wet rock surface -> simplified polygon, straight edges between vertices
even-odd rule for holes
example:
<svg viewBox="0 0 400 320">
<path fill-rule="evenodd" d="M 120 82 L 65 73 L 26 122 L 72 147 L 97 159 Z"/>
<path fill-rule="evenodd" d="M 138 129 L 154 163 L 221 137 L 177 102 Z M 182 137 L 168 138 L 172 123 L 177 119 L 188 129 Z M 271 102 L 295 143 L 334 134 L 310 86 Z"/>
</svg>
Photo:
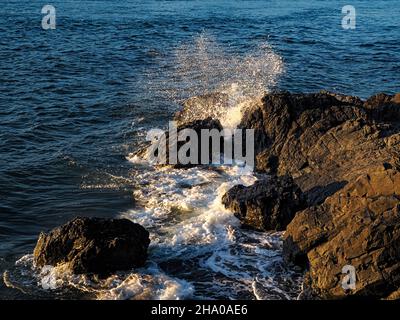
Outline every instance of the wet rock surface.
<svg viewBox="0 0 400 320">
<path fill-rule="evenodd" d="M 241 185 L 234 186 L 223 196 L 222 201 L 226 208 L 230 209 L 241 222 L 243 226 L 265 231 L 272 230 L 283 231 L 294 216 L 296 212 L 305 208 L 305 199 L 299 187 L 294 183 L 292 178 L 288 176 L 280 177 L 272 176 L 265 179 L 257 181 L 256 183 L 248 187 Z"/>
<path fill-rule="evenodd" d="M 188 122 L 181 121 L 176 123 L 180 124 L 175 128 L 176 132 L 174 136 L 171 136 L 169 131 L 165 131 L 158 139 L 142 147 L 136 154 L 140 158 L 148 160 L 152 164 L 158 166 L 169 166 L 175 168 L 189 168 L 204 164 L 210 164 L 214 158 L 219 160 L 223 149 L 224 140 L 222 136 L 215 141 L 206 135 L 202 136 L 202 130 L 217 130 L 218 133 L 222 133 L 222 128 L 220 121 L 210 118 L 200 119 Z M 212 144 L 219 142 L 219 146 L 216 153 L 213 151 Z M 179 156 L 180 152 L 185 155 L 185 162 L 179 161 L 183 159 Z M 205 139 L 208 139 L 208 147 L 203 150 L 202 146 L 205 145 Z M 206 155 L 209 160 L 205 161 L 202 160 L 202 156 Z M 195 136 L 190 135 L 186 129 L 190 129 Z"/>
<path fill-rule="evenodd" d="M 147 250 L 150 242 L 149 237 L 149 233 L 141 226 L 126 219 L 115 219 L 93 218 L 78 217 L 63 225 L 52 230 L 48 233 L 41 233 L 34 251 L 34 262 L 37 267 L 42 267 L 46 265 L 56 266 L 60 264 L 66 264 L 68 269 L 76 274 L 91 273 L 106 275 L 119 270 L 128 270 L 134 268 L 141 267 L 145 264 L 147 257 Z"/>
<path fill-rule="evenodd" d="M 283 252 L 285 260 L 289 263 L 301 266 L 307 270 L 302 299 L 337 299 L 351 297 L 363 297 L 397 299 L 400 286 L 400 102 L 399 95 L 377 94 L 363 102 L 360 98 L 325 92 L 314 94 L 292 94 L 284 92 L 266 95 L 263 99 L 263 104 L 245 112 L 240 128 L 255 130 L 256 170 L 261 173 L 292 177 L 307 199 L 308 207 L 296 213 L 297 205 L 291 207 L 286 199 L 286 206 L 291 213 L 285 211 L 284 217 L 295 216 L 285 231 Z M 241 219 L 259 229 L 268 229 L 262 227 L 265 210 L 281 200 L 280 187 L 271 181 L 269 188 L 264 180 L 249 187 L 236 186 L 228 192 L 222 201 Z M 345 274 L 342 267 L 354 267 L 355 287 L 349 287 L 343 284 Z"/>
<path fill-rule="evenodd" d="M 256 153 L 256 167 L 259 172 L 275 173 L 279 175 L 289 174 L 307 195 L 309 202 L 313 204 L 322 203 L 326 197 L 340 189 L 348 182 L 369 170 L 379 169 L 383 164 L 390 166 L 399 167 L 400 134 L 399 129 L 400 106 L 394 102 L 394 96 L 389 96 L 382 94 L 369 99 L 364 103 L 359 98 L 345 96 L 323 92 L 316 94 L 299 94 L 281 93 L 266 95 L 263 100 L 263 105 L 246 113 L 243 118 L 240 128 L 253 128 L 256 133 L 255 145 Z"/>
</svg>

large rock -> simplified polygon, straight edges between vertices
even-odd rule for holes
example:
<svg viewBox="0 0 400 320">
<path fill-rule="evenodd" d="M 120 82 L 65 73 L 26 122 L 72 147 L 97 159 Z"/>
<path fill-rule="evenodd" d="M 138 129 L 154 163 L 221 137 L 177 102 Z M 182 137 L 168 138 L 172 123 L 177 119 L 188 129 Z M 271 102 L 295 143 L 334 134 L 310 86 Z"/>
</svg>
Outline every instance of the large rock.
<svg viewBox="0 0 400 320">
<path fill-rule="evenodd" d="M 364 102 L 358 98 L 325 92 L 314 94 L 292 94 L 284 92 L 265 95 L 263 104 L 245 112 L 240 128 L 255 129 L 256 170 L 260 172 L 281 175 L 290 175 L 306 196 L 310 207 L 298 213 L 287 227 L 284 242 L 284 256 L 287 261 L 308 268 L 305 284 L 305 296 L 325 298 L 342 298 L 348 295 L 389 298 L 397 297 L 400 284 L 400 150 L 400 95 L 377 94 Z M 345 290 L 342 286 L 342 268 L 349 265 L 355 268 L 357 280 L 355 290 Z M 257 202 L 255 211 L 262 211 L 263 204 Z M 242 207 L 237 205 L 237 211 L 242 212 Z"/>
<path fill-rule="evenodd" d="M 116 219 L 88 218 L 78 217 L 67 223 L 54 229 L 47 234 L 41 233 L 34 251 L 34 261 L 37 268 L 46 265 L 68 264 L 68 269 L 77 274 L 85 273 L 108 274 L 120 270 L 127 270 L 133 268 L 144 266 L 147 256 L 147 250 L 150 242 L 149 237 L 149 233 L 141 226 L 126 219 Z"/>
<path fill-rule="evenodd" d="M 400 108 L 395 97 L 382 94 L 373 97 L 364 103 L 356 97 L 346 96 L 324 92 L 316 94 L 292 94 L 284 92 L 266 95 L 263 99 L 263 104 L 246 112 L 240 125 L 241 128 L 255 129 L 256 141 L 255 149 L 256 157 L 256 167 L 259 172 L 274 173 L 280 175 L 289 174 L 307 195 L 309 202 L 315 204 L 322 203 L 326 197 L 333 194 L 347 183 L 368 170 L 378 169 L 384 163 L 399 168 L 400 140 L 399 128 Z"/>
<path fill-rule="evenodd" d="M 209 161 L 207 161 L 206 165 L 211 164 L 213 158 L 220 160 L 220 155 L 224 150 L 224 139 L 222 133 L 223 128 L 218 120 L 210 118 L 203 119 L 199 119 L 189 122 L 180 122 L 176 129 L 178 134 L 183 133 L 185 129 L 190 129 L 194 131 L 198 139 L 194 140 L 188 137 L 185 141 L 177 141 L 176 137 L 172 139 L 168 131 L 165 131 L 161 139 L 151 145 L 146 145 L 135 154 L 140 157 L 148 160 L 153 164 L 157 166 L 168 166 L 176 168 L 188 168 L 203 164 L 201 157 L 203 153 L 208 156 Z M 185 163 L 181 162 L 177 154 L 183 145 L 191 146 L 186 154 L 189 156 L 192 151 L 196 154 L 193 162 Z M 204 138 L 208 140 L 208 149 L 203 150 L 202 147 L 203 143 L 202 130 L 213 130 L 219 134 L 216 141 L 213 142 L 213 138 Z M 170 145 L 172 149 L 176 151 L 176 160 L 171 160 Z M 215 153 L 211 144 L 219 142 L 219 149 L 218 147 Z"/>
<path fill-rule="evenodd" d="M 347 185 L 341 190 L 326 199 L 322 205 L 311 207 L 299 213 L 288 226 L 284 238 L 284 254 L 286 261 L 309 267 L 308 280 L 308 290 L 318 297 L 325 298 L 342 298 L 348 296 L 363 296 L 385 298 L 400 287 L 400 173 L 392 169 L 386 169 L 382 166 L 380 170 L 364 174 Z M 355 290 L 345 290 L 342 286 L 343 277 L 342 268 L 347 265 L 354 267 L 356 277 Z"/>
<path fill-rule="evenodd" d="M 246 187 L 242 185 L 237 185 L 232 188 L 223 196 L 222 201 L 226 208 L 230 209 L 241 222 L 244 226 L 253 228 L 259 230 L 284 230 L 297 211 L 304 209 L 306 204 L 302 193 L 298 186 L 294 183 L 292 178 L 288 176 L 280 177 L 271 177 L 265 179 L 256 181 L 252 186 Z"/>
<path fill-rule="evenodd" d="M 188 98 L 183 104 L 182 109 L 175 113 L 173 120 L 179 132 L 186 129 L 193 129 L 196 133 L 199 139 L 196 148 L 199 157 L 195 163 L 183 163 L 179 161 L 172 163 L 170 160 L 169 147 L 159 157 L 156 149 L 151 147 L 151 143 L 145 143 L 131 156 L 136 156 L 142 159 L 149 160 L 154 165 L 159 166 L 163 166 L 167 165 L 176 168 L 189 168 L 201 164 L 200 154 L 208 154 L 210 161 L 206 164 L 211 164 L 211 159 L 217 159 L 224 151 L 224 141 L 231 143 L 232 136 L 231 133 L 225 132 L 230 135 L 223 138 L 223 128 L 232 129 L 236 128 L 236 123 L 242 112 L 245 110 L 253 109 L 260 105 L 260 99 L 256 98 L 250 99 L 237 99 L 225 93 L 216 92 Z M 202 139 L 201 134 L 201 129 L 212 130 L 214 129 L 220 132 L 221 138 L 219 141 L 221 147 L 216 152 L 209 148 L 209 150 L 201 150 Z M 178 149 L 188 141 L 181 141 L 177 143 L 169 137 L 169 133 L 166 130 L 165 137 L 160 141 L 163 145 L 166 141 L 167 147 L 170 143 L 176 144 Z M 245 142 L 241 151 L 245 155 Z M 168 160 L 159 162 L 158 159 L 165 159 Z M 212 138 L 208 141 L 211 145 Z M 243 135 L 243 140 L 247 136 Z M 157 143 L 152 145 L 157 146 Z"/>
</svg>

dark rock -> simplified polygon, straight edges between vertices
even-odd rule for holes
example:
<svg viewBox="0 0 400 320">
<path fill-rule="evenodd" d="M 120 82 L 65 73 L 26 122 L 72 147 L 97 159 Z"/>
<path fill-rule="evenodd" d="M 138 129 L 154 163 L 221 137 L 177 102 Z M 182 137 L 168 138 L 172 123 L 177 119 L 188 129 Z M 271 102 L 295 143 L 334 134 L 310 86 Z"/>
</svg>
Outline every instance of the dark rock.
<svg viewBox="0 0 400 320">
<path fill-rule="evenodd" d="M 209 148 L 203 151 L 201 147 L 203 142 L 201 132 L 203 130 L 217 130 L 220 135 L 223 129 L 219 121 L 211 118 L 207 118 L 205 119 L 199 119 L 186 123 L 182 122 L 177 128 L 177 133 L 183 132 L 186 129 L 191 129 L 195 131 L 198 138 L 198 141 L 193 141 L 188 138 L 184 141 L 179 141 L 171 139 L 168 131 L 165 132 L 161 141 L 160 139 L 161 144 L 156 144 L 152 146 L 148 145 L 138 151 L 136 155 L 142 158 L 146 158 L 150 153 L 154 159 L 164 159 L 165 161 L 153 163 L 158 166 L 170 166 L 176 168 L 189 168 L 202 164 L 201 154 L 204 153 L 208 155 L 209 160 L 206 164 L 210 164 L 214 156 L 219 159 L 220 155 L 223 151 L 224 140 L 222 135 L 218 142 L 220 147 L 215 155 L 213 152 L 212 145 L 213 141 L 209 137 Z M 170 146 L 178 152 L 182 146 L 189 142 L 198 155 L 193 163 L 185 163 L 179 162 L 179 157 L 177 157 L 176 161 L 171 161 L 170 154 Z M 156 147 L 165 143 L 166 148 Z"/>
<path fill-rule="evenodd" d="M 201 130 L 204 129 L 210 130 L 215 129 L 219 130 L 219 131 L 223 129 L 219 121 L 211 118 L 207 118 L 205 119 L 201 119 L 197 120 L 187 123 L 182 124 L 178 126 L 178 131 L 180 130 L 189 129 L 193 129 L 200 137 Z"/>
<path fill-rule="evenodd" d="M 394 96 L 380 96 L 370 99 L 364 104 L 370 107 L 365 107 L 363 102 L 359 98 L 323 92 L 315 94 L 292 94 L 284 92 L 266 95 L 263 99 L 263 104 L 245 113 L 240 128 L 255 129 L 256 139 L 255 138 L 256 167 L 257 171 L 281 175 L 290 174 L 306 195 L 310 203 L 315 204 L 321 203 L 339 187 L 356 178 L 367 170 L 379 169 L 384 162 L 395 167 L 399 167 L 400 141 L 399 127 L 400 111 L 399 105 L 393 103 Z"/>
<path fill-rule="evenodd" d="M 284 230 L 288 224 L 293 218 L 296 212 L 305 208 L 305 201 L 302 193 L 298 186 L 294 183 L 292 178 L 286 176 L 282 177 L 270 177 L 266 179 L 257 181 L 251 186 L 247 187 L 240 185 L 234 186 L 223 196 L 222 201 L 226 208 L 230 209 L 240 220 L 244 226 L 253 228 L 259 230 Z"/>
<path fill-rule="evenodd" d="M 341 298 L 349 296 L 356 296 L 384 298 L 390 295 L 400 287 L 400 173 L 391 169 L 386 169 L 382 166 L 381 170 L 366 173 L 348 184 L 341 190 L 326 199 L 324 203 L 299 212 L 288 226 L 284 238 L 284 256 L 286 261 L 309 267 L 309 289 L 317 296 L 327 299 Z M 354 266 L 356 277 L 356 290 L 344 290 L 342 286 L 343 275 L 342 268 L 347 265 Z"/>
<path fill-rule="evenodd" d="M 67 223 L 54 229 L 47 234 L 41 233 L 34 251 L 34 261 L 36 266 L 41 267 L 45 265 L 50 265 L 55 266 L 59 264 L 67 264 L 69 269 L 74 273 L 78 274 L 85 273 L 108 274 L 120 270 L 126 270 L 143 266 L 147 258 L 147 249 L 150 243 L 149 234 L 143 227 L 126 219 L 111 219 L 78 217 Z"/>
<path fill-rule="evenodd" d="M 236 101 L 232 100 L 229 95 L 224 93 L 216 92 L 190 98 L 186 100 L 183 104 L 182 110 L 178 111 L 174 116 L 175 123 L 179 132 L 185 129 L 193 129 L 198 134 L 199 140 L 197 151 L 199 155 L 198 160 L 193 163 L 171 163 L 168 148 L 158 157 L 157 149 L 151 148 L 150 143 L 146 143 L 139 148 L 134 154 L 140 158 L 148 160 L 149 151 L 153 158 L 167 159 L 161 163 L 151 163 L 159 166 L 163 166 L 167 165 L 176 168 L 189 168 L 201 164 L 201 153 L 208 154 L 210 161 L 206 164 L 211 164 L 211 159 L 217 159 L 224 151 L 224 141 L 229 141 L 231 137 L 223 138 L 223 127 L 220 120 L 225 118 L 225 117 Z M 220 132 L 221 138 L 219 141 L 220 147 L 217 153 L 213 152 L 211 147 L 205 151 L 200 148 L 202 142 L 201 137 L 201 129 L 211 130 L 215 129 Z M 260 104 L 260 99 L 253 99 L 245 102 L 241 101 L 243 109 L 253 109 Z M 161 142 L 162 144 L 166 143 L 168 147 L 170 142 L 176 144 L 178 149 L 186 143 L 185 141 L 176 143 L 169 137 L 169 133 L 165 131 L 165 135 Z M 242 154 L 246 154 L 245 149 L 245 142 L 242 145 Z M 247 136 L 243 135 L 243 142 Z M 210 139 L 210 146 L 212 140 Z"/>
</svg>

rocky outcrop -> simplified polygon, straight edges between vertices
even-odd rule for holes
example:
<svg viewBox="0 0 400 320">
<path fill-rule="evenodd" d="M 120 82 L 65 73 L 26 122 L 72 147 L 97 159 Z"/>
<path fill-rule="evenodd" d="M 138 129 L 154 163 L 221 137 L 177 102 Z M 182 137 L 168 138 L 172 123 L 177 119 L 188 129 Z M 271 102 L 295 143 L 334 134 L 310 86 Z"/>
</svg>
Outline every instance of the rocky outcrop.
<svg viewBox="0 0 400 320">
<path fill-rule="evenodd" d="M 243 226 L 250 227 L 259 230 L 275 230 L 279 231 L 284 230 L 288 224 L 293 218 L 296 212 L 305 208 L 305 201 L 302 193 L 298 186 L 294 184 L 293 180 L 290 176 L 278 177 L 271 177 L 261 180 L 259 180 L 251 186 L 247 187 L 240 185 L 234 186 L 223 196 L 222 201 L 226 208 L 230 209 L 241 222 Z"/>
<path fill-rule="evenodd" d="M 240 220 L 243 226 L 261 230 L 285 230 L 283 249 L 285 261 L 301 266 L 307 270 L 302 298 L 339 299 L 349 297 L 361 297 L 395 299 L 399 296 L 400 278 L 400 95 L 377 94 L 363 102 L 360 98 L 325 92 L 310 94 L 292 94 L 285 92 L 265 95 L 262 102 L 245 111 L 239 128 L 255 130 L 256 171 L 263 177 L 251 187 L 235 186 L 224 195 L 222 201 Z M 343 271 L 354 272 L 355 280 L 354 287 L 349 285 Z M 190 119 L 189 108 L 177 116 L 184 123 L 186 114 Z M 203 121 L 199 112 L 195 117 L 199 121 Z"/>
<path fill-rule="evenodd" d="M 285 233 L 283 250 L 286 261 L 304 267 L 307 271 L 302 298 L 313 298 L 336 299 L 348 297 L 360 297 L 397 299 L 400 285 L 400 95 L 377 94 L 364 102 L 360 98 L 324 92 L 313 94 L 291 94 L 285 92 L 265 95 L 262 104 L 245 113 L 240 128 L 255 130 L 256 170 L 261 173 L 291 176 L 307 198 L 308 208 L 298 212 L 288 225 Z M 261 182 L 250 187 L 233 187 L 222 200 L 243 221 L 258 229 L 267 230 L 262 225 L 266 216 L 264 212 L 280 197 L 279 186 L 273 186 L 277 193 L 264 190 Z M 349 287 L 343 271 L 343 267 L 353 269 L 356 277 L 355 287 Z"/>
<path fill-rule="evenodd" d="M 256 167 L 258 171 L 282 175 L 289 174 L 306 194 L 310 203 L 315 204 L 322 203 L 325 198 L 343 187 L 348 182 L 369 170 L 379 169 L 383 164 L 399 168 L 400 135 L 399 130 L 400 107 L 395 102 L 395 96 L 379 95 L 373 97 L 364 103 L 358 98 L 323 92 L 316 94 L 295 94 L 283 93 L 271 94 L 264 96 L 262 105 L 245 113 L 240 128 L 254 128 L 256 137 Z"/>
<path fill-rule="evenodd" d="M 159 137 L 157 141 L 142 147 L 136 154 L 140 158 L 149 160 L 151 164 L 158 166 L 169 166 L 175 168 L 188 168 L 200 165 L 204 162 L 207 162 L 204 164 L 210 164 L 213 158 L 218 159 L 223 151 L 224 140 L 222 135 L 219 136 L 218 141 L 214 141 L 206 135 L 202 136 L 202 130 L 216 130 L 220 134 L 223 129 L 219 121 L 211 118 L 204 119 L 199 119 L 189 122 L 185 122 L 181 120 L 176 128 L 176 133 L 173 139 L 170 135 L 169 131 L 165 131 L 162 136 Z M 191 129 L 197 137 L 194 139 L 190 136 L 186 136 L 186 140 L 178 140 L 179 134 L 185 134 L 185 129 Z M 180 161 L 179 152 L 186 145 L 185 153 L 187 156 L 187 162 Z M 218 142 L 220 146 L 215 153 L 212 147 L 212 144 Z M 208 139 L 208 148 L 204 151 L 201 146 L 206 145 L 204 139 Z M 207 155 L 209 160 L 207 161 L 202 161 L 202 156 Z M 170 150 L 174 151 L 173 160 L 171 155 Z M 191 153 L 195 156 L 190 157 Z"/>
<path fill-rule="evenodd" d="M 311 207 L 297 214 L 288 227 L 284 239 L 284 252 L 286 260 L 309 267 L 310 288 L 317 296 L 325 298 L 342 298 L 348 295 L 356 296 L 385 297 L 400 287 L 400 173 L 396 171 L 382 167 L 381 170 L 362 175 L 332 196 L 328 197 L 322 205 Z M 348 265 L 354 267 L 356 279 L 355 290 L 344 290 L 342 283 L 343 279 L 342 268 Z"/>
<path fill-rule="evenodd" d="M 149 234 L 143 227 L 126 219 L 115 219 L 87 218 L 79 217 L 61 226 L 54 229 L 47 234 L 41 232 L 34 251 L 34 262 L 37 267 L 42 267 L 45 265 L 50 265 L 55 266 L 61 264 L 66 264 L 69 270 L 76 274 L 89 273 L 93 273 L 104 275 L 120 270 L 127 270 L 133 268 L 142 267 L 145 263 L 147 256 L 147 249 L 150 243 Z"/>
</svg>

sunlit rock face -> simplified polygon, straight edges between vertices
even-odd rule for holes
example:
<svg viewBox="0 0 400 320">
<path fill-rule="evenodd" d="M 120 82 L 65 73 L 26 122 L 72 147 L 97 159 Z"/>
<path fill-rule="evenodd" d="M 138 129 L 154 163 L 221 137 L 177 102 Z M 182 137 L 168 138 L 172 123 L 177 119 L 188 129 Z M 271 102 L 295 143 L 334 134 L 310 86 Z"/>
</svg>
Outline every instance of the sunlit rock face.
<svg viewBox="0 0 400 320">
<path fill-rule="evenodd" d="M 309 208 L 299 213 L 289 225 L 285 234 L 284 247 L 285 260 L 299 264 L 308 265 L 309 289 L 318 296 L 325 298 L 342 298 L 348 296 L 387 297 L 400 286 L 400 173 L 391 169 L 383 169 L 363 175 L 332 196 L 327 198 L 322 205 Z M 350 265 L 355 271 L 355 290 L 344 290 L 342 268 Z"/>
<path fill-rule="evenodd" d="M 382 94 L 372 97 L 365 102 L 356 97 L 346 96 L 324 92 L 313 94 L 293 94 L 285 93 L 269 94 L 264 97 L 262 105 L 246 112 L 239 127 L 244 128 L 250 128 L 255 130 L 255 143 L 256 165 L 257 171 L 282 175 L 289 174 L 306 194 L 310 204 L 322 203 L 327 196 L 331 195 L 344 186 L 347 182 L 357 178 L 360 174 L 385 166 L 399 167 L 400 163 L 400 135 L 399 131 L 400 107 L 395 102 L 395 97 Z"/>
<path fill-rule="evenodd" d="M 287 262 L 305 267 L 308 271 L 304 286 L 309 296 L 323 298 L 342 298 L 350 296 L 364 296 L 380 298 L 393 297 L 400 284 L 400 177 L 400 109 L 398 95 L 377 94 L 363 102 L 360 98 L 324 92 L 313 94 L 292 94 L 284 92 L 265 95 L 262 105 L 246 112 L 239 127 L 255 129 L 256 133 L 256 170 L 260 173 L 291 176 L 307 198 L 308 208 L 295 214 L 285 233 L 283 253 Z M 343 267 L 350 267 L 354 270 L 356 280 L 355 287 L 349 289 L 343 283 Z M 261 201 L 253 211 L 260 211 L 269 201 Z"/>
</svg>

